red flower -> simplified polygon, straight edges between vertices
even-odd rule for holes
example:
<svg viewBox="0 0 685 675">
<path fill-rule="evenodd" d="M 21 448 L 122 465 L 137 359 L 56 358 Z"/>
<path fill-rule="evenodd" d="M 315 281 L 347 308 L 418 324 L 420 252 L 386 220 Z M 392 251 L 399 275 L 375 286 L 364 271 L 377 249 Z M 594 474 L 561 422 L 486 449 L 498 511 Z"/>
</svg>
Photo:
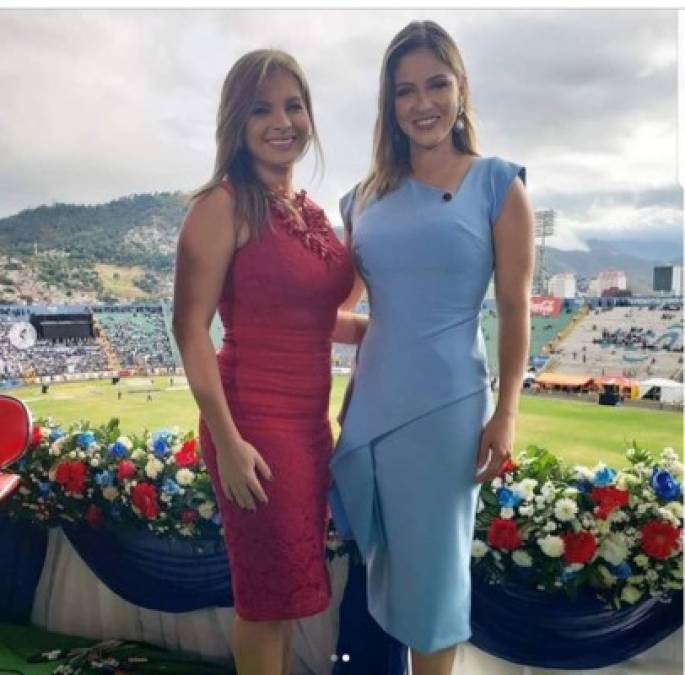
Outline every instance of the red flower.
<svg viewBox="0 0 685 675">
<path fill-rule="evenodd" d="M 498 473 L 498 477 L 503 477 L 505 473 L 510 473 L 514 471 L 518 466 L 511 458 L 507 458 L 507 459 L 502 465 Z"/>
<path fill-rule="evenodd" d="M 198 519 L 198 513 L 193 510 L 184 510 L 180 515 L 180 519 L 182 524 L 186 525 L 190 525 L 195 523 Z"/>
<path fill-rule="evenodd" d="M 134 486 L 131 491 L 131 500 L 134 507 L 141 516 L 151 520 L 156 518 L 159 512 L 159 506 L 157 500 L 157 492 L 154 486 L 148 483 L 141 483 Z"/>
<path fill-rule="evenodd" d="M 197 462 L 197 439 L 191 439 L 185 442 L 184 442 L 180 450 L 174 454 L 174 460 L 177 466 L 184 467 L 194 466 Z"/>
<path fill-rule="evenodd" d="M 57 466 L 55 476 L 56 481 L 60 484 L 66 493 L 83 494 L 85 490 L 85 480 L 86 468 L 84 464 L 78 461 L 63 461 Z"/>
<path fill-rule="evenodd" d="M 90 504 L 87 510 L 85 518 L 88 524 L 93 528 L 97 529 L 101 527 L 103 523 L 103 513 L 101 509 L 94 504 Z"/>
<path fill-rule="evenodd" d="M 560 535 L 564 543 L 564 560 L 568 563 L 580 563 L 585 564 L 591 560 L 597 548 L 597 543 L 595 538 L 592 533 L 582 530 L 578 532 L 574 532 L 569 530 Z"/>
<path fill-rule="evenodd" d="M 136 468 L 134 464 L 129 460 L 123 460 L 118 464 L 117 471 L 117 478 L 120 480 L 134 476 L 136 473 Z"/>
<path fill-rule="evenodd" d="M 663 561 L 680 548 L 679 539 L 681 534 L 681 530 L 664 521 L 653 520 L 646 523 L 642 528 L 642 550 L 650 556 Z"/>
<path fill-rule="evenodd" d="M 622 490 L 612 486 L 607 487 L 594 487 L 589 496 L 598 504 L 594 511 L 595 516 L 601 519 L 606 519 L 611 512 L 616 509 L 627 505 L 629 500 L 629 495 L 628 491 Z"/>
<path fill-rule="evenodd" d="M 487 535 L 487 540 L 489 545 L 494 548 L 506 550 L 513 550 L 521 547 L 521 541 L 517 526 L 513 520 L 500 518 L 493 519 L 489 527 Z"/>
<path fill-rule="evenodd" d="M 33 426 L 31 432 L 31 437 L 29 447 L 33 448 L 39 445 L 43 438 L 43 434 L 39 426 Z"/>
</svg>

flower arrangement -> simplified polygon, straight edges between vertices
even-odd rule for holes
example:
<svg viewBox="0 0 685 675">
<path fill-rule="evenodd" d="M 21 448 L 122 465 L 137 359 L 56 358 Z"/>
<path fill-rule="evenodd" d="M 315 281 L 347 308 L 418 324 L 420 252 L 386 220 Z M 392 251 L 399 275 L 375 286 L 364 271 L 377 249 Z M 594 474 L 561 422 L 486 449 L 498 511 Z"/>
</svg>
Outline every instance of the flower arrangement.
<svg viewBox="0 0 685 675">
<path fill-rule="evenodd" d="M 115 417 L 107 424 L 94 428 L 87 422 L 76 423 L 66 431 L 46 420 L 40 420 L 33 428 L 29 451 L 11 469 L 23 478 L 18 489 L 3 507 L 10 517 L 39 521 L 51 526 L 62 520 L 86 523 L 95 529 L 106 524 L 112 528 L 142 526 L 157 534 L 197 537 L 217 536 L 221 523 L 208 475 L 201 459 L 198 443 L 191 433 L 181 436 L 176 428 L 128 436 L 122 435 Z"/>
<path fill-rule="evenodd" d="M 626 450 L 627 467 L 619 471 L 601 463 L 592 469 L 582 466 L 570 467 L 544 449 L 532 446 L 519 454 L 515 461 L 507 461 L 496 478 L 482 486 L 471 553 L 474 573 L 481 574 L 492 583 L 516 582 L 547 592 L 564 591 L 573 599 L 582 586 L 594 589 L 598 597 L 616 609 L 648 597 L 668 600 L 669 595 L 683 586 L 682 533 L 683 514 L 682 491 L 683 464 L 674 449 L 665 448 L 656 461 L 648 451 L 634 445 Z"/>
<path fill-rule="evenodd" d="M 95 529 L 106 528 L 113 531 L 142 528 L 160 536 L 191 540 L 220 538 L 222 522 L 198 441 L 191 432 L 181 434 L 177 428 L 145 432 L 139 435 L 122 435 L 118 419 L 113 418 L 106 424 L 96 427 L 82 420 L 65 431 L 49 419 L 41 419 L 33 426 L 29 450 L 10 470 L 21 475 L 21 482 L 15 493 L 0 506 L 0 511 L 10 518 L 42 523 L 47 527 L 59 525 L 61 521 L 84 524 Z M 326 552 L 328 559 L 349 554 L 354 550 L 351 542 L 341 542 L 329 527 Z"/>
</svg>

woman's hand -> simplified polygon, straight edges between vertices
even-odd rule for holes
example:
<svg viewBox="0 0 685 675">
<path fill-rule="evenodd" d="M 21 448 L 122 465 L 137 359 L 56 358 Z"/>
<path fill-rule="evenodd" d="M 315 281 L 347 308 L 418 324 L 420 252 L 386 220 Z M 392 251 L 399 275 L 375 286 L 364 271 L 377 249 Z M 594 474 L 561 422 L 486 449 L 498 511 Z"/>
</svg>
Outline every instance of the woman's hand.
<svg viewBox="0 0 685 675">
<path fill-rule="evenodd" d="M 222 488 L 227 499 L 235 503 L 242 508 L 254 511 L 257 507 L 255 498 L 263 503 L 268 503 L 268 497 L 264 491 L 257 475 L 257 470 L 265 479 L 273 480 L 273 476 L 269 467 L 256 449 L 247 441 L 242 439 L 228 447 L 217 447 L 217 457 L 218 471 Z"/>
<path fill-rule="evenodd" d="M 476 483 L 483 483 L 491 480 L 497 476 L 504 462 L 511 457 L 511 451 L 514 435 L 515 417 L 512 415 L 495 412 L 482 431 L 476 466 Z"/>
</svg>

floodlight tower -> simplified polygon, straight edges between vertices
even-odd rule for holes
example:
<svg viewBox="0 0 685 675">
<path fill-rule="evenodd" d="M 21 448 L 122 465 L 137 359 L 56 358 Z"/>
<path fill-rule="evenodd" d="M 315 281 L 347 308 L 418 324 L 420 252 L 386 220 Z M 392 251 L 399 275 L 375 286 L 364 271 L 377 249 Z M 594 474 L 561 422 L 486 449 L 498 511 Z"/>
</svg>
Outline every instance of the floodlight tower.
<svg viewBox="0 0 685 675">
<path fill-rule="evenodd" d="M 535 237 L 538 242 L 536 246 L 536 255 L 534 276 L 533 283 L 533 295 L 547 295 L 547 290 L 546 285 L 548 277 L 545 265 L 546 238 L 554 235 L 555 229 L 555 212 L 553 209 L 535 210 L 535 220 L 536 224 L 535 233 Z"/>
</svg>

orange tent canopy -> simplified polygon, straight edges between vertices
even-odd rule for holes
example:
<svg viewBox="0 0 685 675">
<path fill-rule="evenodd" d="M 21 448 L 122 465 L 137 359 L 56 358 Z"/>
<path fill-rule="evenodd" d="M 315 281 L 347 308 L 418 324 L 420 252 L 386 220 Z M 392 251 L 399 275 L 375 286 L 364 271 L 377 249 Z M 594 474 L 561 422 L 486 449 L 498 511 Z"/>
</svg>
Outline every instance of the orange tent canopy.
<svg viewBox="0 0 685 675">
<path fill-rule="evenodd" d="M 536 377 L 535 381 L 540 384 L 564 386 L 586 386 L 592 383 L 594 378 L 589 375 L 576 375 L 556 373 L 543 373 Z"/>
<path fill-rule="evenodd" d="M 624 376 L 620 375 L 612 376 L 608 375 L 599 377 L 595 380 L 598 384 L 605 385 L 617 385 L 621 387 L 630 387 L 638 384 L 639 381 L 628 378 Z"/>
</svg>

